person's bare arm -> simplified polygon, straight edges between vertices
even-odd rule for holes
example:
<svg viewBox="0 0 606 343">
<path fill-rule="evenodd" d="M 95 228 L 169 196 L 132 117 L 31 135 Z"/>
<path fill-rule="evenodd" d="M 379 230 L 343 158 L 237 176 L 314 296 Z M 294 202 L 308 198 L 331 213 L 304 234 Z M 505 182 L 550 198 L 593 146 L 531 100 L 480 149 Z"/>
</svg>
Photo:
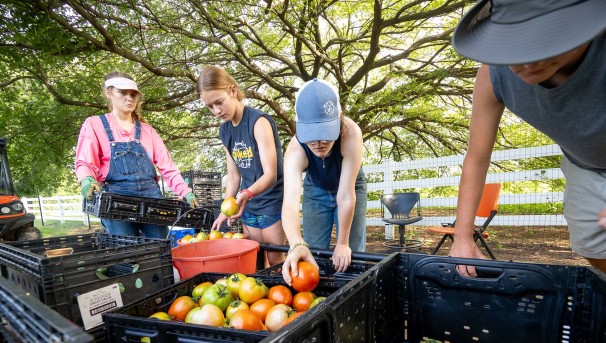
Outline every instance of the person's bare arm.
<svg viewBox="0 0 606 343">
<path fill-rule="evenodd" d="M 239 188 L 241 176 L 238 169 L 227 148 L 228 147 L 223 146 L 226 156 L 227 170 L 228 172 L 226 185 L 225 198 L 231 197 L 235 197 L 236 193 Z M 216 229 L 218 230 L 223 222 L 228 218 L 221 212 L 213 224 L 211 228 L 212 230 Z M 232 219 L 228 220 L 228 225 L 231 225 L 231 220 Z"/>
<path fill-rule="evenodd" d="M 274 185 L 277 179 L 277 155 L 273 132 L 271 125 L 267 119 L 261 116 L 256 122 L 253 129 L 255 141 L 256 140 L 259 152 L 259 156 L 263 171 L 262 176 L 253 183 L 248 189 L 254 196 L 261 194 Z M 248 194 L 246 192 L 237 194 L 237 202 L 239 206 L 238 218 L 242 214 L 249 200 Z"/>
<path fill-rule="evenodd" d="M 336 245 L 334 251 L 332 261 L 337 271 L 341 272 L 346 270 L 351 263 L 351 250 L 349 243 L 351 229 L 356 203 L 355 185 L 357 176 L 362 164 L 363 143 L 361 129 L 350 118 L 344 118 L 346 128 L 341 139 L 341 153 L 343 157 L 341 172 L 336 200 L 337 200 L 339 228 Z"/>
<path fill-rule="evenodd" d="M 282 224 L 291 249 L 286 258 L 283 264 L 282 273 L 285 282 L 290 285 L 292 280 L 290 274 L 291 269 L 295 275 L 298 273 L 297 264 L 300 260 L 308 261 L 317 266 L 317 264 L 310 251 L 306 246 L 302 244 L 304 242 L 301 231 L 300 217 L 299 213 L 302 190 L 302 174 L 308 165 L 307 157 L 302 147 L 294 136 L 290 142 L 287 148 L 284 159 L 284 197 L 282 211 Z"/>
<path fill-rule="evenodd" d="M 485 258 L 473 240 L 473 225 L 481 197 L 499 124 L 505 107 L 495 96 L 490 79 L 488 65 L 482 65 L 479 69 L 474 86 L 472 112 L 471 117 L 469 146 L 464 160 L 458 195 L 454 242 L 450 252 L 450 256 L 472 258 Z M 466 276 L 476 276 L 475 269 L 471 266 L 458 266 L 459 272 Z"/>
</svg>

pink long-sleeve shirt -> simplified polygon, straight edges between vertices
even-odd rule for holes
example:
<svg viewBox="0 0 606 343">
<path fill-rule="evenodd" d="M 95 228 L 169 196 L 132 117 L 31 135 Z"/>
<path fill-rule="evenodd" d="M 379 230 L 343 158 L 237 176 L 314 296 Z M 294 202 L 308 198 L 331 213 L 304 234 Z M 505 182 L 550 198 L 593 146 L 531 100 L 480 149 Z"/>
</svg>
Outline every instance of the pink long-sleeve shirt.
<svg viewBox="0 0 606 343">
<path fill-rule="evenodd" d="M 78 140 L 75 163 L 75 172 L 79 181 L 90 175 L 99 182 L 103 182 L 108 174 L 110 165 L 110 143 L 100 118 L 96 116 L 87 118 L 81 128 Z M 156 166 L 164 179 L 173 192 L 181 196 L 185 196 L 192 191 L 185 182 L 162 140 L 154 128 L 150 124 L 141 123 L 141 134 L 140 141 L 152 163 Z M 134 140 L 135 126 L 129 131 L 120 128 L 112 113 L 105 114 L 116 142 L 128 142 Z"/>
</svg>

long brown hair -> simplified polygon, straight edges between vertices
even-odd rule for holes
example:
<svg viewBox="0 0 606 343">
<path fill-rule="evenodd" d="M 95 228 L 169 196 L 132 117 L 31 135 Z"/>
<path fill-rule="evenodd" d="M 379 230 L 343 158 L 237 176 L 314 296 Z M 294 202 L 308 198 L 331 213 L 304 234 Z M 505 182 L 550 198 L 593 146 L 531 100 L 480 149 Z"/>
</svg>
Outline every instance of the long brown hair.
<svg viewBox="0 0 606 343">
<path fill-rule="evenodd" d="M 221 89 L 229 89 L 233 85 L 235 85 L 237 89 L 237 93 L 236 98 L 240 101 L 242 101 L 244 97 L 244 93 L 240 89 L 235 79 L 228 73 L 223 69 L 219 67 L 213 66 L 205 66 L 202 70 L 198 78 L 197 83 L 197 89 L 199 96 L 204 91 L 216 90 Z"/>
<path fill-rule="evenodd" d="M 131 114 L 134 119 L 139 121 L 143 123 L 147 123 L 147 122 L 141 113 L 141 106 L 143 102 L 143 95 L 140 91 L 138 98 L 137 96 L 135 108 Z M 115 71 L 109 73 L 104 76 L 104 81 L 111 79 L 120 77 L 129 79 L 134 81 L 133 77 L 128 74 L 120 72 Z M 112 104 L 109 98 L 108 99 L 106 95 L 107 104 L 110 112 L 113 110 Z M 107 88 L 113 89 L 114 87 L 111 86 Z M 103 93 L 105 97 L 105 91 Z M 105 90 L 105 86 L 104 89 Z"/>
</svg>

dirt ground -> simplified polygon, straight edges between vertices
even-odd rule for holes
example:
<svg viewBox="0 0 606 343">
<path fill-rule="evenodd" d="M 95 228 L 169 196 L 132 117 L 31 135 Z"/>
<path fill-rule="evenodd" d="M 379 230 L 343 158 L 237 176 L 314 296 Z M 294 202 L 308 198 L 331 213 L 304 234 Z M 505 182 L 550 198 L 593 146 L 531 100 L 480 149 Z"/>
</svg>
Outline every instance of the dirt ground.
<svg viewBox="0 0 606 343">
<path fill-rule="evenodd" d="M 490 227 L 490 234 L 487 240 L 498 260 L 547 264 L 579 265 L 584 266 L 588 265 L 587 260 L 571 251 L 568 241 L 568 235 L 565 227 Z M 405 236 L 410 239 L 416 239 L 422 242 L 421 251 L 430 253 L 440 240 L 443 235 L 431 233 L 426 227 L 413 227 L 406 227 Z M 390 253 L 402 250 L 387 247 L 383 244 L 386 242 L 384 226 L 369 227 L 367 229 L 367 252 Z M 436 255 L 447 255 L 452 244 L 448 239 Z M 399 237 L 397 228 L 395 228 L 395 239 Z M 482 249 L 483 253 L 488 257 L 487 253 Z"/>
<path fill-rule="evenodd" d="M 498 260 L 550 264 L 558 264 L 588 266 L 587 260 L 572 252 L 568 242 L 568 234 L 565 227 L 501 227 L 493 226 L 489 228 L 489 236 L 487 240 Z M 367 226 L 367 252 L 381 253 L 388 254 L 405 250 L 391 248 L 384 245 L 386 241 L 384 226 Z M 425 227 L 410 226 L 406 228 L 405 236 L 409 239 L 416 239 L 422 241 L 422 246 L 418 249 L 429 254 L 443 236 L 432 233 Z M 448 239 L 436 255 L 447 255 L 452 244 Z M 87 227 L 74 229 L 74 234 L 90 233 Z M 397 228 L 393 228 L 395 239 L 399 237 Z M 482 249 L 483 253 L 488 257 L 487 253 Z M 333 233 L 333 244 L 335 238 Z M 97 227 L 93 227 L 93 232 Z"/>
</svg>

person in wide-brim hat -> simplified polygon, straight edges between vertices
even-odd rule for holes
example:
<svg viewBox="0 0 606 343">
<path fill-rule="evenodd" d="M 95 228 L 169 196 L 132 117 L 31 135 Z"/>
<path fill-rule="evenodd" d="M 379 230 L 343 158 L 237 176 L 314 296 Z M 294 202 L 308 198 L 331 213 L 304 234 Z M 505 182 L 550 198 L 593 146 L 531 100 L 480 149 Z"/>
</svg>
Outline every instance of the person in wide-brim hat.
<svg viewBox="0 0 606 343">
<path fill-rule="evenodd" d="M 449 255 L 457 257 L 485 258 L 474 241 L 473 223 L 488 169 L 501 118 L 506 108 L 546 135 L 559 145 L 563 152 L 561 168 L 566 180 L 564 196 L 564 216 L 567 222 L 572 250 L 587 259 L 592 266 L 606 272 L 606 191 L 606 111 L 606 4 L 605 0 L 481 0 L 462 18 L 454 31 L 452 45 L 461 55 L 483 63 L 478 70 L 474 86 L 469 145 L 463 165 L 459 190 L 455 238 Z M 456 267 L 463 276 L 476 276 L 474 266 L 461 265 Z"/>
<path fill-rule="evenodd" d="M 499 65 L 510 65 L 530 63 L 560 55 L 569 51 L 591 40 L 606 29 L 606 0 L 549 0 L 540 1 L 518 0 L 481 0 L 461 19 L 454 32 L 452 42 L 453 46 L 461 55 L 483 63 Z"/>
</svg>

